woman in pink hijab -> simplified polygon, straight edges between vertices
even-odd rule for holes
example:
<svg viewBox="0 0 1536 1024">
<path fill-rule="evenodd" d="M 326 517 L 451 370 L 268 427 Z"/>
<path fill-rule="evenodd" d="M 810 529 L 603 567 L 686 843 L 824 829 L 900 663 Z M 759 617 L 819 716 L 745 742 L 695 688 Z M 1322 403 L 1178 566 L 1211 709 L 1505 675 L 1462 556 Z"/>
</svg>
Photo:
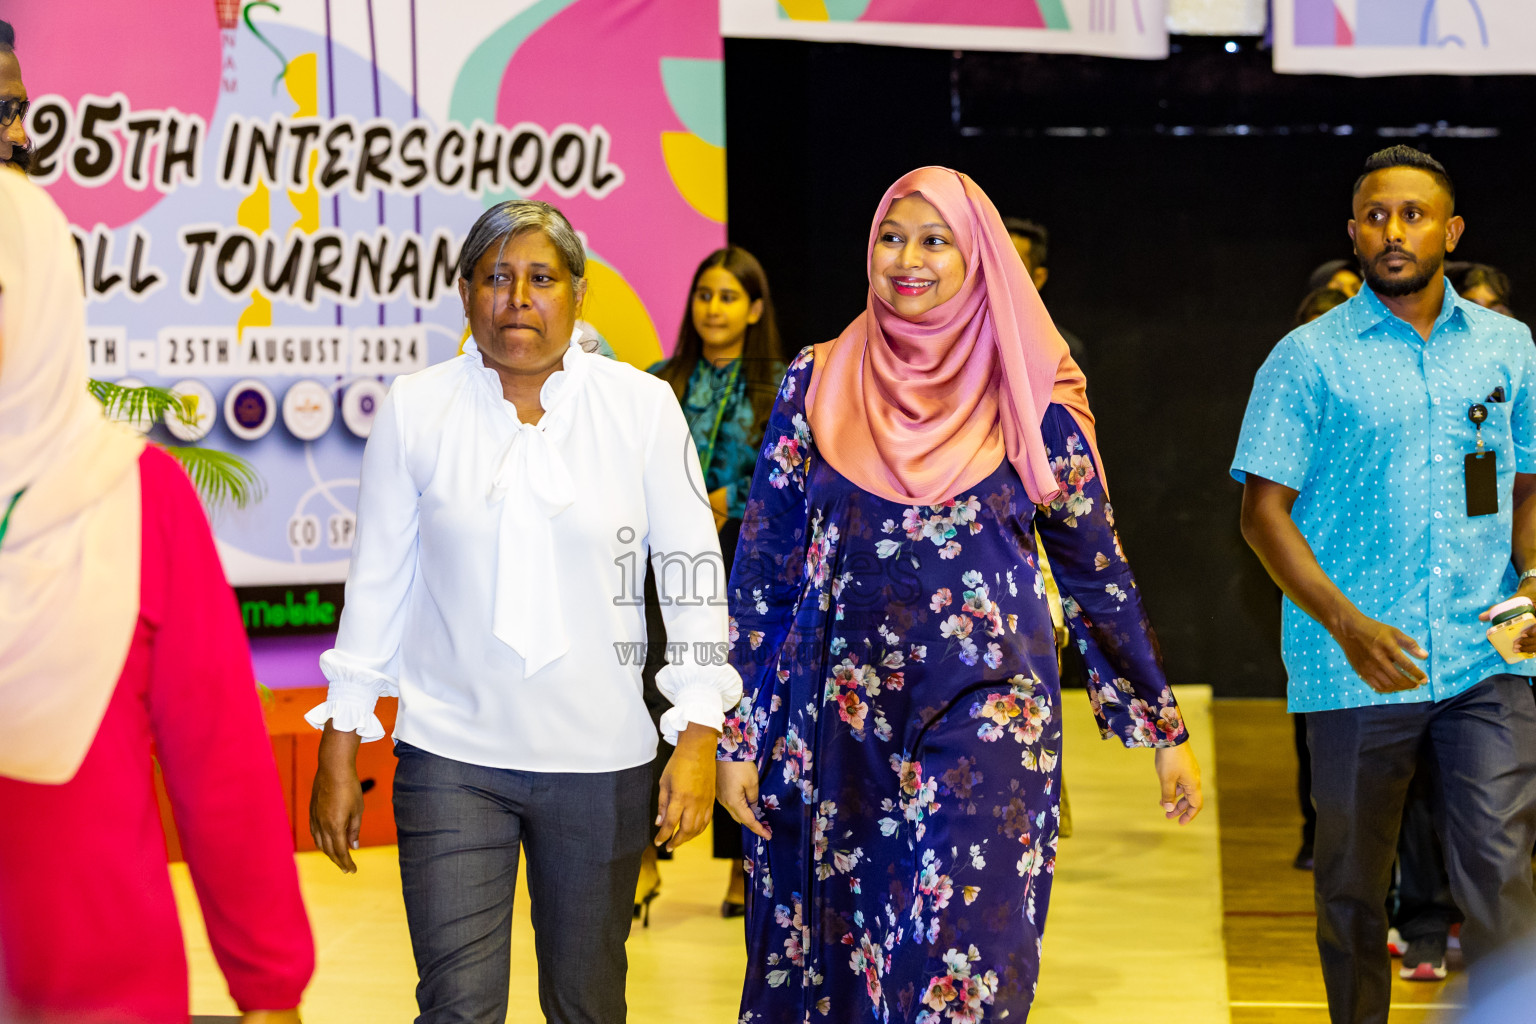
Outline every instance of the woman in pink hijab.
<svg viewBox="0 0 1536 1024">
<path fill-rule="evenodd" d="M 758 838 L 749 845 L 748 968 L 742 1005 L 743 1024 L 791 1024 L 820 1019 L 921 1024 L 1026 1019 L 1033 998 L 1058 836 L 1061 734 L 1058 664 L 1033 534 L 1039 531 L 1062 592 L 1069 628 L 1088 665 L 1090 703 L 1103 733 L 1129 746 L 1155 747 L 1164 814 L 1187 824 L 1202 807 L 1199 773 L 1131 572 L 1119 545 L 1080 371 L 1047 314 L 992 203 L 968 176 L 929 166 L 897 180 L 880 203 L 869 240 L 867 307 L 837 339 L 800 352 L 783 382 L 755 475 L 731 582 L 732 654 L 748 693 L 721 739 L 718 791 L 723 805 Z"/>
<path fill-rule="evenodd" d="M 110 423 L 87 391 L 84 303 L 76 251 L 63 215 L 46 193 L 13 171 L 0 168 L 0 812 L 0 1019 L 77 1024 L 185 1024 L 189 1020 L 187 967 L 153 783 L 152 754 L 161 766 L 215 956 L 247 1024 L 292 1024 L 315 954 L 293 860 L 291 830 L 257 696 L 243 628 L 199 499 L 176 461 L 130 430 Z"/>
</svg>

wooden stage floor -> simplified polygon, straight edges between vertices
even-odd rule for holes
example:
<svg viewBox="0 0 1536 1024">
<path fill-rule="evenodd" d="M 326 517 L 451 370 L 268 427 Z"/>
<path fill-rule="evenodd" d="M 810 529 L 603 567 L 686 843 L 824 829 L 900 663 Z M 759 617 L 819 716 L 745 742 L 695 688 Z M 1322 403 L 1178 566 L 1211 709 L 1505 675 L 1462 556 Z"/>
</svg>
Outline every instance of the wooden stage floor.
<svg viewBox="0 0 1536 1024">
<path fill-rule="evenodd" d="M 1295 791 L 1296 763 L 1292 724 L 1281 700 L 1234 700 L 1214 702 L 1214 733 L 1223 807 L 1220 833 L 1225 937 L 1232 1024 L 1327 1024 L 1326 999 L 1315 946 L 1316 920 L 1310 875 L 1291 866 L 1300 842 L 1301 816 Z M 1450 1008 L 1464 1002 L 1464 975 L 1454 972 L 1446 982 L 1408 982 L 1394 978 L 1391 1020 L 1408 1024 L 1449 1020 Z"/>
<path fill-rule="evenodd" d="M 1179 688 L 1208 784 L 1208 809 L 1194 827 L 1178 830 L 1162 821 L 1149 751 L 1127 751 L 1099 740 L 1081 695 L 1067 695 L 1064 761 L 1076 832 L 1063 842 L 1044 952 L 1041 987 L 1030 1024 L 1140 1024 L 1325 1024 L 1327 1017 L 1314 945 L 1311 876 L 1290 867 L 1299 838 L 1291 728 L 1280 701 L 1211 701 L 1207 687 Z M 303 1007 L 307 1024 L 374 1024 L 412 1020 L 414 975 L 393 846 L 360 850 L 360 874 L 344 877 L 317 853 L 298 854 L 300 875 L 317 939 L 319 966 Z M 630 939 L 630 1020 L 636 1024 L 731 1024 L 736 1021 L 744 956 L 740 923 L 717 916 L 727 868 L 711 858 L 706 836 L 663 865 L 664 892 L 654 905 L 650 929 L 635 927 Z M 235 1013 L 208 948 L 184 866 L 173 865 L 192 969 L 193 1013 L 218 1016 Z M 539 1021 L 526 893 L 521 887 L 514 927 L 510 1022 Z M 1442 1008 L 1461 1001 L 1460 975 L 1445 984 L 1395 983 L 1393 1024 L 1446 1021 Z"/>
</svg>

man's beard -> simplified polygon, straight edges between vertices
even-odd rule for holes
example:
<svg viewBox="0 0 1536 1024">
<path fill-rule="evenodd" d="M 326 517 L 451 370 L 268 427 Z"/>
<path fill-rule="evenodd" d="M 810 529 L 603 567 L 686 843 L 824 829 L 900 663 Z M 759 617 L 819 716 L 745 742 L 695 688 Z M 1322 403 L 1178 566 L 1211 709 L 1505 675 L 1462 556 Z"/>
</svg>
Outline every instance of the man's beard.
<svg viewBox="0 0 1536 1024">
<path fill-rule="evenodd" d="M 25 173 L 29 173 L 32 156 L 31 147 L 13 146 L 11 158 L 2 163 L 6 166 L 14 167 Z"/>
<path fill-rule="evenodd" d="M 1404 297 L 1424 290 L 1443 266 L 1444 257 L 1443 253 L 1435 256 L 1429 264 L 1421 264 L 1415 258 L 1415 264 L 1420 267 L 1420 273 L 1408 278 L 1383 278 L 1374 273 L 1373 266 L 1362 258 L 1360 262 L 1361 274 L 1367 285 L 1379 296 L 1394 298 Z M 1377 259 L 1389 254 L 1383 252 Z M 1389 252 L 1402 252 L 1402 250 L 1390 250 Z"/>
</svg>

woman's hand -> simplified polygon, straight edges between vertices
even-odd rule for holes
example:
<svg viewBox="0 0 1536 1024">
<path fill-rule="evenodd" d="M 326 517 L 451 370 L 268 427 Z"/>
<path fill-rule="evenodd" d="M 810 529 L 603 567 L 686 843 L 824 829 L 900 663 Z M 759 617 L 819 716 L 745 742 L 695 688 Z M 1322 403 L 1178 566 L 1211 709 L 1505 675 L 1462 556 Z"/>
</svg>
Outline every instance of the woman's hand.
<svg viewBox="0 0 1536 1024">
<path fill-rule="evenodd" d="M 669 852 L 700 835 L 711 821 L 715 796 L 715 755 L 719 732 L 691 722 L 680 735 L 674 753 L 668 762 L 660 781 L 659 812 L 655 824 L 660 828 L 653 842 L 658 846 L 665 845 Z"/>
<path fill-rule="evenodd" d="M 249 1011 L 242 1015 L 240 1024 L 302 1024 L 297 1009 L 276 1011 L 268 1010 Z"/>
<path fill-rule="evenodd" d="M 357 869 L 349 852 L 357 848 L 363 810 L 363 796 L 356 768 L 356 756 L 361 740 L 356 732 L 339 732 L 327 721 L 321 740 L 318 766 L 313 785 L 310 807 L 310 830 L 317 847 L 345 873 L 355 873 Z"/>
<path fill-rule="evenodd" d="M 754 809 L 759 793 L 759 778 L 756 764 L 752 762 L 717 761 L 715 769 L 718 800 L 737 822 L 765 840 L 771 840 L 771 830 L 756 815 Z"/>
<path fill-rule="evenodd" d="M 1177 746 L 1156 748 L 1155 753 L 1155 765 L 1161 787 L 1161 804 L 1167 819 L 1177 818 L 1181 825 L 1187 825 L 1197 816 L 1203 805 L 1200 770 L 1190 745 L 1186 743 Z"/>
</svg>

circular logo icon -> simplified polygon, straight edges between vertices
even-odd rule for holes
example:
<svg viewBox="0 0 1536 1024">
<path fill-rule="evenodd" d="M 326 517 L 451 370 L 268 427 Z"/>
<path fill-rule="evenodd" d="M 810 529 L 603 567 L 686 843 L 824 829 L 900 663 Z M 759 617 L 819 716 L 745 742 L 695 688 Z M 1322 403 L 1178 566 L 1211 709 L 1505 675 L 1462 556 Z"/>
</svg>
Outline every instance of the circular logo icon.
<svg viewBox="0 0 1536 1024">
<path fill-rule="evenodd" d="M 290 433 L 300 441 L 314 441 L 322 436 L 329 430 L 335 419 L 335 403 L 329 389 L 315 380 L 300 380 L 290 387 L 284 397 L 282 407 L 283 420 Z"/>
<path fill-rule="evenodd" d="M 201 381 L 188 379 L 177 382 L 168 390 L 182 400 L 191 399 L 190 422 L 174 410 L 168 412 L 164 419 L 167 430 L 177 439 L 184 442 L 199 442 L 211 431 L 217 416 L 217 402 L 211 390 Z"/>
<path fill-rule="evenodd" d="M 347 428 L 357 437 L 366 439 L 370 435 L 375 417 L 387 393 L 387 388 L 377 380 L 365 379 L 353 383 L 345 390 L 342 406 L 342 418 Z"/>
<path fill-rule="evenodd" d="M 136 416 L 130 414 L 125 406 L 131 401 L 127 397 L 111 413 L 111 418 L 116 421 L 128 425 L 140 433 L 146 433 L 154 426 L 154 418 L 143 412 Z M 145 382 L 135 378 L 125 377 L 114 382 L 119 387 L 130 390 L 146 387 Z"/>
<path fill-rule="evenodd" d="M 237 438 L 249 441 L 256 440 L 266 435 L 275 423 L 277 412 L 277 406 L 273 394 L 265 384 L 255 379 L 244 379 L 235 383 L 226 394 L 224 408 L 226 425 Z"/>
</svg>

